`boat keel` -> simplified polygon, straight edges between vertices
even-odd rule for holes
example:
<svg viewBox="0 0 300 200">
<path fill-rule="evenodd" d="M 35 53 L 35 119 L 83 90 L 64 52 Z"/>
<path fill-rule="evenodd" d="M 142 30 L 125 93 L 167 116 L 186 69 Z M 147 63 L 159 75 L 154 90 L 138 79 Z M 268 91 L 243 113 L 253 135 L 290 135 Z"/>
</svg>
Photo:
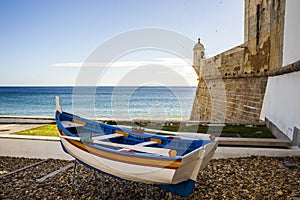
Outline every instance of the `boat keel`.
<svg viewBox="0 0 300 200">
<path fill-rule="evenodd" d="M 184 197 L 188 197 L 192 192 L 195 184 L 195 181 L 190 179 L 189 180 L 176 184 L 167 184 L 169 185 L 163 184 L 158 184 L 154 185 L 162 189 L 179 195 Z"/>
</svg>

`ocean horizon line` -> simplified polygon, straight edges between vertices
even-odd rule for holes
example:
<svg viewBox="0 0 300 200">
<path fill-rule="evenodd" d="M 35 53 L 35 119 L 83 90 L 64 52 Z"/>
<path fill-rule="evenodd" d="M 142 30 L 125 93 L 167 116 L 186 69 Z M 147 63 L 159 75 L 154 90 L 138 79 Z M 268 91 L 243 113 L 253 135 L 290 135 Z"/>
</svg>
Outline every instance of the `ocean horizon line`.
<svg viewBox="0 0 300 200">
<path fill-rule="evenodd" d="M 0 85 L 0 87 L 6 88 L 13 87 L 52 87 L 50 88 L 58 87 L 56 88 L 63 87 L 125 87 L 129 88 L 136 87 L 172 87 L 188 87 L 195 88 L 198 86 L 191 86 L 185 85 L 179 86 L 181 85 L 175 86 L 169 86 L 155 85 L 151 86 L 153 85 L 134 86 L 122 86 L 116 85 L 118 86 L 110 85 L 105 86 L 107 85 L 101 86 L 103 85 L 95 86 L 87 86 L 83 85 L 83 86 L 78 85 L 76 86 L 72 85 L 74 86 L 54 85 Z"/>
<path fill-rule="evenodd" d="M 194 121 L 196 120 L 191 120 L 188 118 L 131 118 L 101 118 L 95 117 L 97 118 L 87 118 L 89 119 L 98 121 L 148 121 L 146 120 L 155 121 L 190 121 Z M 0 118 L 9 118 L 24 119 L 49 120 L 55 120 L 55 114 L 52 115 L 54 116 L 39 116 L 21 115 L 0 115 Z"/>
</svg>

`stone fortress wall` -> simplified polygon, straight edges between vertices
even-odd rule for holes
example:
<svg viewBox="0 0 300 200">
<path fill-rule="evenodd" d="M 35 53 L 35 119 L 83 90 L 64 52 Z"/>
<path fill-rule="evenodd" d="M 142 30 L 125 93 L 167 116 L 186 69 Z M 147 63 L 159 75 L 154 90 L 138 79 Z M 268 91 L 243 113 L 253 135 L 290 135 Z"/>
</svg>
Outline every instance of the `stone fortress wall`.
<svg viewBox="0 0 300 200">
<path fill-rule="evenodd" d="M 198 41 L 194 48 L 194 68 L 199 80 L 191 116 L 191 120 L 207 121 L 213 123 L 219 122 L 234 123 L 252 123 L 259 122 L 268 78 L 271 74 L 275 74 L 282 65 L 283 34 L 284 30 L 285 0 L 245 0 L 244 36 L 245 40 L 243 44 L 210 58 L 204 58 L 204 46 Z"/>
</svg>

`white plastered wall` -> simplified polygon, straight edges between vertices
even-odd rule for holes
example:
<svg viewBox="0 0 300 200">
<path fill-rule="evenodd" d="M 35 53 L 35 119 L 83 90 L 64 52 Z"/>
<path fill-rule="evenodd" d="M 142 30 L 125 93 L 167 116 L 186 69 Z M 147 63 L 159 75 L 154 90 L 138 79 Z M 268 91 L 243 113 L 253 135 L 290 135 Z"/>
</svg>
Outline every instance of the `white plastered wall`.
<svg viewBox="0 0 300 200">
<path fill-rule="evenodd" d="M 284 133 L 292 140 L 293 136 L 294 126 L 300 127 L 300 71 L 282 75 L 279 76 L 269 77 L 268 81 L 262 110 L 260 118 L 263 120 L 267 117 L 274 124 Z"/>
<path fill-rule="evenodd" d="M 283 66 L 293 63 L 299 60 L 300 60 L 300 1 L 298 0 L 286 0 L 285 22 L 284 25 L 284 33 L 283 54 Z"/>
</svg>

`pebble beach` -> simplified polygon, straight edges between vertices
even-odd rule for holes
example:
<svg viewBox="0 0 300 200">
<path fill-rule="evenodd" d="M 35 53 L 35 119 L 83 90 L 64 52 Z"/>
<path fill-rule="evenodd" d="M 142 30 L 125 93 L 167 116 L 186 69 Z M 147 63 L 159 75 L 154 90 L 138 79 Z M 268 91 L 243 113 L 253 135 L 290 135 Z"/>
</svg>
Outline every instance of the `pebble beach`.
<svg viewBox="0 0 300 200">
<path fill-rule="evenodd" d="M 215 159 L 210 161 L 209 165 L 203 170 L 199 172 L 198 178 L 193 193 L 187 198 L 181 197 L 151 185 L 118 179 L 110 176 L 97 173 L 81 164 L 77 164 L 76 173 L 76 181 L 77 189 L 72 188 L 73 167 L 71 166 L 74 161 L 70 161 L 49 159 L 36 159 L 9 157 L 0 157 L 0 199 L 196 199 L 285 199 L 300 200 L 300 157 L 259 157 L 254 156 L 245 158 Z M 59 170 L 56 174 L 49 176 L 52 172 Z"/>
</svg>

